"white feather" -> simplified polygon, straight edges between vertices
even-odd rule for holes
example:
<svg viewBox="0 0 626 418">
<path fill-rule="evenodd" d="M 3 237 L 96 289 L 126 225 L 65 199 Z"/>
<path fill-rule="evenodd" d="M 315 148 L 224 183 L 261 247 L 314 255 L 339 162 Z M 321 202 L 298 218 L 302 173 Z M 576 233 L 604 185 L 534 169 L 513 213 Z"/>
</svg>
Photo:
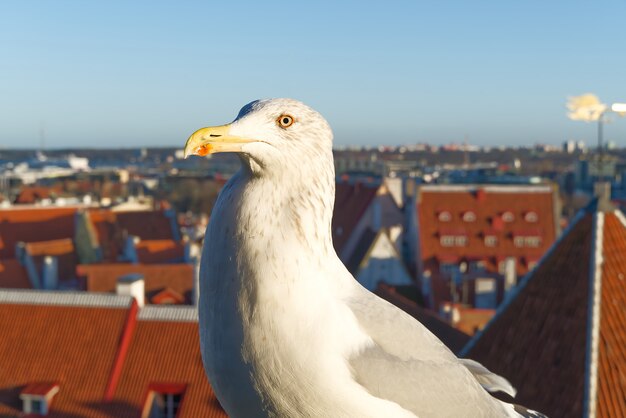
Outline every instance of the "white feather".
<svg viewBox="0 0 626 418">
<path fill-rule="evenodd" d="M 210 381 L 223 407 L 231 417 L 404 417 L 510 416 L 510 409 L 489 395 L 465 366 L 435 337 L 413 318 L 362 288 L 346 270 L 333 249 L 330 229 L 334 197 L 334 172 L 332 158 L 332 133 L 327 123 L 318 113 L 298 102 L 286 98 L 252 103 L 245 107 L 230 128 L 231 134 L 260 140 L 244 147 L 242 153 L 243 169 L 224 186 L 213 211 L 203 247 L 200 278 L 200 331 L 203 361 Z M 293 116 L 297 122 L 288 129 L 279 128 L 274 120 L 283 113 Z"/>
</svg>

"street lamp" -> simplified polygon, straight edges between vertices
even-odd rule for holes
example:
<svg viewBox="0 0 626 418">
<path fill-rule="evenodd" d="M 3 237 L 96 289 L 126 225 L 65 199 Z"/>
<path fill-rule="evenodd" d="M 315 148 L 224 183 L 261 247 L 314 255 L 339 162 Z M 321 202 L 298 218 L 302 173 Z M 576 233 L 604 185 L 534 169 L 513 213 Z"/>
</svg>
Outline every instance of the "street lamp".
<svg viewBox="0 0 626 418">
<path fill-rule="evenodd" d="M 611 105 L 611 111 L 617 113 L 619 113 L 621 117 L 625 115 L 621 115 L 622 113 L 626 113 L 626 103 L 615 103 Z"/>
<path fill-rule="evenodd" d="M 603 138 L 603 126 L 606 120 L 608 122 L 607 114 L 611 112 L 616 113 L 620 116 L 626 115 L 626 103 L 614 103 L 609 107 L 607 106 L 605 110 L 600 113 L 598 120 L 598 144 L 599 152 L 602 153 L 603 151 L 603 144 L 602 146 Z"/>
</svg>

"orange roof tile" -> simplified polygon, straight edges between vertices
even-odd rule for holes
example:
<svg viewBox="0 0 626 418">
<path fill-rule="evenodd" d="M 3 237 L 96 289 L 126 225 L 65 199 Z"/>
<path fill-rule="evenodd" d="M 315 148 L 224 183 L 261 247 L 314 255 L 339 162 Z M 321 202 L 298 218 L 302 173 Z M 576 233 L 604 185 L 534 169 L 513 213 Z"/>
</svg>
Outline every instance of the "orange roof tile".
<svg viewBox="0 0 626 418">
<path fill-rule="evenodd" d="M 626 245 L 626 227 L 617 214 L 607 213 L 604 218 L 603 251 L 603 258 L 601 282 L 600 322 L 598 351 L 597 398 L 597 417 L 609 417 L 626 416 L 626 309 Z"/>
<path fill-rule="evenodd" d="M 56 194 L 60 194 L 62 192 L 62 188 L 59 185 L 51 187 L 37 186 L 22 186 L 15 200 L 15 204 L 33 204 L 44 199 L 47 199 Z"/>
<path fill-rule="evenodd" d="M 202 364 L 199 343 L 197 311 L 189 307 L 147 307 L 137 312 L 136 305 L 130 298 L 66 292 L 0 292 L 0 340 L 11 343 L 0 344 L 0 415 L 4 417 L 22 417 L 20 392 L 41 392 L 50 387 L 39 383 L 54 382 L 60 389 L 51 405 L 50 417 L 136 418 L 141 415 L 149 388 L 184 388 L 184 395 L 177 417 L 227 417 L 218 402 L 206 377 Z"/>
<path fill-rule="evenodd" d="M 131 235 L 137 236 L 143 240 L 171 240 L 176 238 L 173 231 L 172 226 L 173 221 L 168 218 L 165 211 L 154 211 L 139 211 L 115 212 L 117 222 L 121 228 Z"/>
<path fill-rule="evenodd" d="M 160 291 L 152 296 L 150 300 L 152 304 L 166 305 L 171 304 L 184 304 L 185 300 L 184 296 L 173 290 L 169 288 Z"/>
<path fill-rule="evenodd" d="M 437 258 L 443 254 L 464 258 L 470 257 L 487 260 L 494 257 L 540 257 L 556 239 L 557 226 L 555 218 L 555 189 L 549 186 L 480 186 L 470 185 L 464 186 L 432 185 L 419 187 L 417 202 L 420 247 L 423 270 L 437 271 L 438 267 Z M 538 247 L 516 247 L 513 239 L 516 234 L 523 236 L 537 236 L 541 238 Z M 452 246 L 444 247 L 441 242 L 441 236 L 446 234 L 467 236 L 467 244 L 463 246 Z M 491 247 L 485 245 L 485 235 L 496 236 L 497 244 Z M 518 263 L 517 270 L 518 275 L 524 275 L 529 269 L 522 263 Z M 530 211 L 537 213 L 537 221 L 530 222 L 524 217 Z M 488 271 L 497 272 L 497 266 L 492 263 L 486 266 Z M 509 211 L 513 218 L 505 223 L 503 215 Z M 463 219 L 469 211 L 476 217 L 472 220 Z M 447 216 L 439 216 L 445 212 Z"/>
<path fill-rule="evenodd" d="M 32 285 L 28 277 L 26 269 L 15 259 L 0 260 L 0 288 L 23 289 L 31 289 Z"/>
<path fill-rule="evenodd" d="M 222 410 L 209 384 L 202 365 L 197 322 L 139 320 L 124 366 L 118 387 L 115 392 L 114 402 L 121 406 L 128 405 L 132 408 L 122 407 L 115 411 L 115 416 L 134 418 L 138 416 L 145 401 L 149 386 L 154 383 L 177 384 L 184 385 L 185 389 L 178 418 L 193 417 L 227 417 L 226 413 Z"/>
<path fill-rule="evenodd" d="M 53 381 L 59 383 L 60 389 L 53 402 L 49 417 L 109 417 L 98 411 L 96 404 L 102 399 L 112 366 L 121 333 L 127 319 L 128 308 L 41 305 L 31 304 L 0 303 L 0 338 L 4 343 L 0 345 L 0 358 L 2 362 L 0 369 L 0 415 L 10 417 L 20 417 L 22 406 L 19 396 L 20 392 L 32 382 Z"/>
<path fill-rule="evenodd" d="M 138 259 L 140 263 L 144 263 L 151 264 L 160 263 L 183 262 L 185 250 L 185 245 L 182 241 L 166 240 L 142 240 L 135 246 L 137 253 Z"/>
<path fill-rule="evenodd" d="M 101 264 L 79 265 L 77 269 L 77 275 L 84 278 L 85 290 L 95 292 L 116 292 L 117 278 L 134 273 L 143 275 L 146 295 L 149 301 L 155 295 L 164 289 L 169 288 L 184 296 L 187 303 L 191 303 L 193 288 L 193 266 L 189 264 Z"/>
<path fill-rule="evenodd" d="M 78 259 L 72 239 L 62 239 L 38 242 L 33 242 L 26 244 L 26 251 L 32 256 L 36 266 L 41 270 L 45 256 L 54 256 L 57 260 L 58 276 L 59 280 L 69 280 L 75 278 L 75 270 L 78 263 Z"/>
<path fill-rule="evenodd" d="M 111 262 L 117 261 L 118 257 L 122 252 L 124 244 L 124 234 L 122 229 L 117 223 L 116 213 L 108 209 L 89 209 L 88 214 L 89 218 L 96 232 L 99 244 L 102 251 L 103 260 Z"/>
<path fill-rule="evenodd" d="M 76 208 L 34 208 L 23 208 L 0 209 L 0 258 L 13 258 L 15 255 L 15 245 L 19 242 L 33 242 L 54 240 L 73 237 Z"/>
</svg>

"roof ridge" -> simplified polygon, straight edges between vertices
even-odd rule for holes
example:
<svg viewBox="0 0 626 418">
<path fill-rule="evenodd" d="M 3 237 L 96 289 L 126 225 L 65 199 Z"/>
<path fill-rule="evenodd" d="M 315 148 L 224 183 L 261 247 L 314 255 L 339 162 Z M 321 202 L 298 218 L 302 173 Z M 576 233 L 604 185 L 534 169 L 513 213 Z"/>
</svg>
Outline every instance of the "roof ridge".
<svg viewBox="0 0 626 418">
<path fill-rule="evenodd" d="M 129 308 L 133 300 L 131 296 L 122 296 L 114 294 L 86 292 L 82 291 L 47 291 L 23 289 L 16 290 L 10 289 L 2 289 L 0 292 L 0 304 L 27 304 L 40 305 L 63 306 L 90 307 L 122 308 L 126 309 Z"/>
<path fill-rule="evenodd" d="M 596 201 L 596 209 L 593 220 L 591 258 L 589 276 L 589 285 L 585 363 L 585 373 L 583 407 L 583 413 L 589 417 L 595 417 L 596 413 L 597 397 L 597 382 L 598 368 L 597 370 L 599 340 L 602 267 L 604 261 L 603 252 L 604 224 L 604 212 Z"/>
<path fill-rule="evenodd" d="M 475 191 L 481 189 L 487 192 L 516 193 L 517 192 L 553 192 L 553 186 L 549 184 L 535 185 L 498 185 L 476 184 L 426 184 L 424 185 L 418 185 L 418 189 L 430 192 L 440 192 L 463 191 Z"/>
<path fill-rule="evenodd" d="M 139 310 L 138 320 L 143 321 L 160 321 L 183 322 L 198 322 L 198 309 L 194 306 L 181 306 L 177 305 L 173 306 L 146 305 Z"/>
</svg>

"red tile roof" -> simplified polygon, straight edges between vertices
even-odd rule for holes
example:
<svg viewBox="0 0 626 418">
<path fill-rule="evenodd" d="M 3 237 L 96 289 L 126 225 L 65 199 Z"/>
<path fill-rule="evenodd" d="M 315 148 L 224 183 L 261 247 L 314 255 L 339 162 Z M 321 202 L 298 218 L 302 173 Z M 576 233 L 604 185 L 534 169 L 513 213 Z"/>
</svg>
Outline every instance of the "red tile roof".
<svg viewBox="0 0 626 418">
<path fill-rule="evenodd" d="M 337 182 L 335 192 L 335 203 L 332 224 L 333 245 L 339 253 L 352 234 L 359 221 L 367 209 L 374 199 L 380 187 L 380 184 L 374 183 L 367 183 L 357 182 L 353 184 L 342 182 Z"/>
<path fill-rule="evenodd" d="M 626 416 L 626 267 L 626 227 L 617 214 L 607 213 L 604 218 L 603 249 L 602 253 L 603 259 L 601 277 L 600 322 L 598 352 L 597 395 L 597 417 L 609 417 Z"/>
<path fill-rule="evenodd" d="M 25 395 L 44 396 L 54 389 L 59 387 L 59 382 L 35 382 L 28 385 L 23 389 L 21 390 L 20 394 Z"/>
<path fill-rule="evenodd" d="M 189 264 L 101 264 L 79 265 L 77 269 L 77 275 L 84 278 L 85 290 L 95 292 L 116 292 L 117 278 L 134 273 L 143 275 L 145 290 L 148 300 L 166 288 L 173 290 L 186 298 L 186 303 L 191 303 L 193 288 L 193 266 Z"/>
<path fill-rule="evenodd" d="M 22 208 L 0 209 L 0 259 L 11 258 L 15 258 L 15 245 L 19 242 L 33 242 L 54 240 L 74 237 L 75 208 L 31 208 Z"/>
<path fill-rule="evenodd" d="M 556 239 L 557 226 L 555 218 L 556 202 L 555 188 L 548 186 L 459 186 L 435 185 L 419 187 L 417 205 L 420 247 L 423 270 L 437 271 L 438 265 L 437 258 L 443 255 L 464 258 L 484 259 L 490 262 L 493 258 L 513 256 L 519 259 L 523 257 L 540 257 Z M 513 236 L 518 233 L 541 237 L 538 247 L 515 247 Z M 468 238 L 465 246 L 442 246 L 440 239 L 444 235 L 463 236 Z M 485 235 L 495 235 L 498 241 L 494 247 L 485 246 Z M 538 219 L 534 222 L 527 222 L 523 216 L 530 211 L 537 213 Z M 518 275 L 524 275 L 529 269 L 522 263 L 517 264 Z M 463 221 L 463 215 L 468 212 L 475 214 L 475 221 Z M 508 211 L 514 216 L 511 222 L 504 222 L 503 215 Z M 486 266 L 488 271 L 497 272 L 497 265 L 492 262 Z M 441 220 L 439 215 L 445 211 L 451 216 L 448 221 Z"/>
<path fill-rule="evenodd" d="M 89 218 L 95 230 L 100 247 L 102 250 L 102 260 L 112 262 L 117 261 L 124 245 L 124 234 L 122 229 L 117 223 L 115 212 L 107 209 L 89 209 L 88 214 Z"/>
<path fill-rule="evenodd" d="M 0 288 L 23 289 L 29 289 L 33 287 L 28 277 L 26 269 L 15 259 L 0 260 Z"/>
<path fill-rule="evenodd" d="M 55 240 L 28 243 L 25 248 L 28 254 L 32 256 L 34 261 L 40 272 L 43 264 L 43 259 L 47 256 L 52 256 L 57 259 L 58 275 L 59 280 L 67 280 L 75 278 L 75 270 L 78 263 L 78 259 L 72 239 L 67 238 Z"/>
<path fill-rule="evenodd" d="M 44 199 L 48 199 L 53 196 L 62 193 L 61 187 L 57 186 L 52 187 L 34 186 L 22 186 L 14 202 L 17 204 L 33 204 L 40 201 Z"/>
<path fill-rule="evenodd" d="M 626 416 L 626 315 L 623 308 L 626 303 L 626 226 L 621 212 L 615 212 L 605 206 L 601 208 L 594 202 L 582 212 L 533 272 L 524 279 L 514 297 L 502 306 L 494 318 L 480 334 L 469 343 L 465 350 L 467 354 L 495 372 L 509 378 L 519 392 L 515 401 L 554 417 L 587 416 L 587 407 L 595 411 L 598 417 Z"/>
<path fill-rule="evenodd" d="M 139 211 L 115 212 L 116 220 L 120 227 L 130 235 L 137 236 L 143 240 L 172 240 L 176 238 L 173 233 L 172 226 L 172 220 L 166 216 L 166 212 L 162 210 L 158 211 Z"/>
<path fill-rule="evenodd" d="M 18 393 L 33 382 L 52 381 L 60 383 L 60 390 L 53 402 L 50 417 L 108 417 L 96 409 L 93 404 L 102 399 L 112 366 L 121 333 L 127 318 L 128 308 L 51 306 L 47 305 L 0 303 L 0 356 L 0 416 L 20 417 L 22 406 Z"/>
<path fill-rule="evenodd" d="M 136 304 L 127 297 L 108 296 L 63 292 L 0 292 L 0 340 L 6 342 L 0 345 L 0 417 L 22 417 L 20 393 L 46 390 L 40 383 L 51 382 L 58 383 L 60 389 L 51 406 L 49 417 L 135 418 L 141 415 L 149 389 L 185 388 L 183 398 L 177 417 L 226 417 L 209 384 L 202 366 L 198 335 L 197 312 L 192 308 L 168 307 L 151 307 L 136 311 Z"/>
<path fill-rule="evenodd" d="M 138 416 L 150 386 L 156 383 L 183 386 L 185 389 L 178 418 L 191 417 L 227 417 L 226 413 L 222 410 L 208 382 L 202 365 L 197 322 L 139 320 L 114 397 L 114 402 L 119 405 L 132 405 L 135 411 L 122 407 L 115 411 L 114 416 L 134 418 Z"/>
<path fill-rule="evenodd" d="M 179 293 L 173 290 L 169 288 L 164 289 L 155 294 L 151 297 L 150 302 L 157 305 L 178 304 L 185 304 L 185 297 Z"/>
<path fill-rule="evenodd" d="M 180 241 L 168 240 L 142 240 L 135 246 L 139 262 L 149 264 L 161 263 L 182 262 L 184 258 L 185 248 L 185 243 Z"/>
</svg>

